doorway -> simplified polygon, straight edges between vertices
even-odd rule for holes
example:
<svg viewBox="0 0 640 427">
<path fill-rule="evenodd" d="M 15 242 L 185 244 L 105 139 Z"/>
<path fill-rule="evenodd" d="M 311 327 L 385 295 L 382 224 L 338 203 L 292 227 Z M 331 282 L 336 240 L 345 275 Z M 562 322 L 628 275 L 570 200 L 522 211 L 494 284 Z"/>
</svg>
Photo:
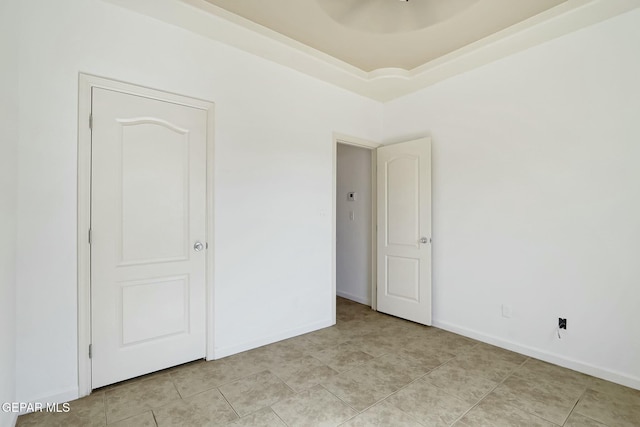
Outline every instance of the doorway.
<svg viewBox="0 0 640 427">
<path fill-rule="evenodd" d="M 368 306 L 372 305 L 371 286 L 373 274 L 372 269 L 372 194 L 373 190 L 372 181 L 372 150 L 365 148 L 338 142 L 337 149 L 336 217 L 336 295 Z"/>
<path fill-rule="evenodd" d="M 376 310 L 376 209 L 376 150 L 381 144 L 363 139 L 340 134 L 334 134 L 334 195 L 333 200 L 334 204 L 333 277 L 334 290 L 332 302 L 335 316 L 335 296 L 342 297 L 371 307 Z"/>
<path fill-rule="evenodd" d="M 213 248 L 207 244 L 213 241 L 213 156 L 213 103 L 92 76 L 80 74 L 78 218 L 79 395 L 87 395 L 95 388 L 212 355 L 213 343 L 211 320 Z"/>
<path fill-rule="evenodd" d="M 343 135 L 334 135 L 333 283 L 332 304 L 335 322 L 335 297 L 339 296 L 368 305 L 375 310 L 426 325 L 431 325 L 431 142 L 428 137 L 383 146 L 379 144 Z M 366 235 L 356 223 L 359 211 L 365 221 L 369 220 L 362 210 L 364 205 L 370 206 L 370 234 Z M 365 188 L 371 199 L 359 207 L 356 203 L 361 196 L 357 188 Z M 365 173 L 357 171 L 359 165 L 366 163 L 368 157 L 370 164 L 370 179 L 367 184 Z M 369 242 L 370 249 L 368 258 L 363 240 Z M 363 283 L 370 281 L 369 293 L 364 290 Z M 366 265 L 370 265 L 368 277 L 366 271 Z M 358 254 L 347 252 L 350 248 Z"/>
</svg>

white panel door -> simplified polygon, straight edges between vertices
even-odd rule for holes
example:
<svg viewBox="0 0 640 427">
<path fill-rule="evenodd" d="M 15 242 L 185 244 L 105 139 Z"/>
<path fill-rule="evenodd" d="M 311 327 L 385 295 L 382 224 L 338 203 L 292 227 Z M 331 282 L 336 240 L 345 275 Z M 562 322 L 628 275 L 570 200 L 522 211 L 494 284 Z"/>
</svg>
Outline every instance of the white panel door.
<svg viewBox="0 0 640 427">
<path fill-rule="evenodd" d="M 431 149 L 430 139 L 425 138 L 377 148 L 377 196 L 378 234 L 377 251 L 378 255 L 377 310 L 389 314 L 426 325 L 431 325 Z"/>
<path fill-rule="evenodd" d="M 206 342 L 205 270 L 206 266 L 206 148 L 207 112 L 196 108 L 100 88 L 92 88 L 92 186 L 91 301 L 92 323 L 92 387 L 95 388 L 204 357 Z"/>
</svg>

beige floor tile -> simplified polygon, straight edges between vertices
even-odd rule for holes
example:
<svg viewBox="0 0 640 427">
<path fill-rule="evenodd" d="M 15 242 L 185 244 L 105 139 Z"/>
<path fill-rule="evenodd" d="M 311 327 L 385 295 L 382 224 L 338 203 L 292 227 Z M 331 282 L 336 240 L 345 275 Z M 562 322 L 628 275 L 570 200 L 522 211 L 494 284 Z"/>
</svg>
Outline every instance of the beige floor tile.
<svg viewBox="0 0 640 427">
<path fill-rule="evenodd" d="M 283 400 L 272 406 L 275 413 L 290 427 L 334 427 L 356 415 L 358 413 L 321 386 L 315 386 L 296 395 L 287 399 Z"/>
<path fill-rule="evenodd" d="M 21 416 L 18 419 L 17 426 L 80 426 L 84 427 L 99 426 L 103 426 L 106 424 L 105 403 L 105 393 L 102 391 L 97 391 L 86 397 L 68 402 L 69 412 L 37 412 Z M 57 406 L 62 410 L 64 405 Z"/>
<path fill-rule="evenodd" d="M 445 392 L 441 389 L 428 382 L 423 379 L 419 379 L 399 391 L 390 397 L 386 399 L 387 402 L 410 415 L 423 425 L 433 427 L 449 426 L 469 409 L 471 405 Z"/>
<path fill-rule="evenodd" d="M 355 320 L 364 320 L 369 322 L 379 316 L 379 313 L 372 310 L 368 307 L 365 309 L 359 309 L 354 307 L 353 305 L 344 307 L 338 305 L 336 312 L 336 319 L 338 324 Z"/>
<path fill-rule="evenodd" d="M 219 361 L 225 364 L 225 368 L 234 376 L 238 379 L 256 374 L 266 370 L 266 363 L 261 362 L 260 354 L 270 354 L 266 349 L 262 348 L 229 356 L 219 360 Z"/>
<path fill-rule="evenodd" d="M 580 414 L 609 426 L 616 427 L 637 427 L 640 423 L 640 399 L 632 395 L 628 395 L 624 397 L 614 394 L 603 393 L 592 390 L 587 390 L 578 403 L 574 412 Z"/>
<path fill-rule="evenodd" d="M 498 385 L 498 382 L 487 379 L 474 372 L 470 372 L 458 366 L 451 364 L 445 364 L 430 372 L 424 379 L 428 381 L 449 393 L 471 404 L 475 404 Z"/>
<path fill-rule="evenodd" d="M 371 322 L 367 320 L 363 319 L 355 319 L 351 320 L 337 324 L 336 327 L 347 336 L 354 338 L 362 336 L 367 335 L 376 331 L 375 325 Z"/>
<path fill-rule="evenodd" d="M 252 364 L 255 368 L 260 368 L 261 371 L 268 370 L 274 370 L 282 366 L 284 366 L 292 362 L 305 356 L 305 354 L 296 350 L 284 349 L 273 349 L 269 347 L 264 347 L 258 350 L 264 350 L 259 353 L 249 354 L 246 355 L 247 359 L 245 362 L 246 365 Z M 251 350 L 255 352 L 256 350 Z"/>
<path fill-rule="evenodd" d="M 526 380 L 516 376 L 511 376 L 493 391 L 492 395 L 505 402 L 522 410 L 559 425 L 563 425 L 585 388 L 572 384 L 565 384 L 558 382 L 548 382 L 543 379 L 537 380 Z"/>
<path fill-rule="evenodd" d="M 246 416 L 245 416 L 226 425 L 229 427 L 286 427 L 283 421 L 275 414 L 271 408 L 264 408 L 254 413 Z"/>
<path fill-rule="evenodd" d="M 258 374 L 253 375 L 219 387 L 220 391 L 238 414 L 242 417 L 258 410 L 264 407 L 269 406 L 282 399 L 292 396 L 294 393 L 284 382 L 275 375 L 267 370 Z"/>
<path fill-rule="evenodd" d="M 527 356 L 522 355 L 508 350 L 484 343 L 479 342 L 474 346 L 458 354 L 459 357 L 464 357 L 465 354 L 481 355 L 486 359 L 497 359 L 506 361 L 518 366 L 522 365 L 527 360 Z"/>
<path fill-rule="evenodd" d="M 285 340 L 287 341 L 282 341 L 271 344 L 265 347 L 269 352 L 277 356 L 279 360 L 286 362 L 298 359 L 306 355 L 305 351 L 304 346 L 300 345 L 295 341 L 289 340 Z"/>
<path fill-rule="evenodd" d="M 296 392 L 298 392 L 319 384 L 326 379 L 331 377 L 337 374 L 337 372 L 327 366 L 319 366 L 300 373 L 299 375 L 290 378 L 285 382 Z"/>
<path fill-rule="evenodd" d="M 101 413 L 96 412 L 91 414 L 81 414 L 72 410 L 68 413 L 60 412 L 35 412 L 18 417 L 16 426 L 21 427 L 101 427 L 106 425 L 106 417 L 103 409 Z"/>
<path fill-rule="evenodd" d="M 421 340 L 427 340 L 433 337 L 442 332 L 442 330 L 434 327 L 424 325 L 416 324 L 416 327 L 411 330 L 411 333 L 414 338 Z"/>
<path fill-rule="evenodd" d="M 455 357 L 452 353 L 445 352 L 435 346 L 427 346 L 420 343 L 414 343 L 412 344 L 398 349 L 397 353 L 404 357 L 413 359 L 421 364 L 423 368 L 429 371 L 436 368 L 441 365 L 448 362 Z"/>
<path fill-rule="evenodd" d="M 151 411 L 149 411 L 139 415 L 128 418 L 109 425 L 109 427 L 156 427 L 156 423 L 153 415 Z"/>
<path fill-rule="evenodd" d="M 441 351 L 449 353 L 458 354 L 472 348 L 478 344 L 479 342 L 444 330 L 436 329 L 436 333 L 429 337 L 429 342 Z"/>
<path fill-rule="evenodd" d="M 376 312 L 361 304 L 338 298 L 336 304 L 338 325 L 211 362 L 197 361 L 102 388 L 88 397 L 71 402 L 71 413 L 38 413 L 19 416 L 17 425 L 23 427 L 104 427 L 107 421 L 116 426 L 195 425 L 214 425 L 283 427 L 285 419 L 292 426 L 334 426 L 342 423 L 346 426 L 448 426 L 454 423 L 458 427 L 542 426 L 559 425 L 566 420 L 564 427 L 640 427 L 640 391 L 629 388 L 533 359 L 436 328 L 425 326 Z M 359 415 L 354 408 L 365 411 Z"/>
<path fill-rule="evenodd" d="M 608 426 L 605 424 L 599 422 L 577 413 L 573 412 L 569 417 L 563 427 L 615 427 L 613 426 Z"/>
<path fill-rule="evenodd" d="M 404 320 L 391 317 L 394 321 L 390 323 L 386 320 L 387 316 L 381 326 L 377 328 L 375 333 L 393 343 L 404 346 L 414 343 L 427 343 L 436 338 L 439 334 L 439 329 L 426 326 Z"/>
<path fill-rule="evenodd" d="M 327 346 L 319 344 L 311 339 L 306 335 L 304 335 L 292 338 L 279 342 L 269 345 L 275 347 L 282 347 L 287 348 L 301 352 L 304 355 L 309 355 L 315 352 L 320 351 Z"/>
<path fill-rule="evenodd" d="M 324 380 L 322 384 L 326 389 L 357 410 L 361 411 L 381 400 L 385 398 L 398 389 L 398 388 L 390 382 L 380 379 L 375 376 L 367 369 L 360 367 L 331 377 Z"/>
<path fill-rule="evenodd" d="M 107 423 L 113 423 L 145 412 L 165 405 L 172 401 L 180 398 L 180 397 L 169 375 L 165 375 L 153 377 L 143 381 L 134 382 L 110 389 L 106 391 L 106 409 Z"/>
<path fill-rule="evenodd" d="M 282 379 L 286 381 L 289 377 L 297 375 L 301 372 L 309 369 L 321 366 L 326 366 L 326 364 L 318 359 L 310 355 L 306 355 L 302 357 L 269 370 L 275 374 Z"/>
<path fill-rule="evenodd" d="M 341 427 L 422 427 L 422 425 L 409 415 L 397 408 L 387 402 L 381 402 L 341 425 Z"/>
<path fill-rule="evenodd" d="M 175 400 L 160 408 L 153 410 L 157 424 L 160 427 L 199 426 L 205 426 L 209 427 L 222 426 L 238 418 L 235 412 L 216 388 L 184 399 Z"/>
<path fill-rule="evenodd" d="M 626 402 L 633 404 L 640 405 L 640 390 L 633 389 L 601 379 L 593 377 L 588 377 L 587 382 L 587 388 L 611 397 L 616 400 Z"/>
<path fill-rule="evenodd" d="M 365 362 L 362 366 L 370 375 L 374 375 L 399 388 L 409 383 L 414 380 L 423 376 L 430 371 L 423 364 L 416 360 L 397 353 L 389 353 Z"/>
<path fill-rule="evenodd" d="M 553 424 L 543 419 L 511 406 L 493 396 L 489 396 L 468 412 L 464 416 L 455 426 L 459 426 L 478 427 L 482 426 L 499 427 L 553 427 Z"/>
<path fill-rule="evenodd" d="M 331 368 L 339 372 L 343 372 L 347 370 L 352 369 L 373 358 L 372 356 L 359 350 L 358 348 L 350 344 L 341 344 L 313 354 L 313 356 L 325 363 Z"/>
<path fill-rule="evenodd" d="M 330 327 L 326 328 L 304 335 L 304 336 L 312 342 L 317 345 L 324 346 L 322 347 L 334 346 L 347 341 L 351 338 L 354 338 L 351 335 L 342 331 L 335 326 Z"/>
<path fill-rule="evenodd" d="M 214 361 L 210 362 L 201 362 L 185 365 L 179 368 L 170 371 L 170 375 L 178 391 L 183 398 L 212 389 L 229 382 L 239 379 L 239 374 L 228 366 L 224 361 Z"/>
<path fill-rule="evenodd" d="M 334 376 L 337 372 L 329 367 L 321 361 L 312 356 L 305 356 L 301 358 L 283 365 L 277 368 L 270 370 L 281 379 L 290 387 L 295 391 L 298 392 L 318 384 L 327 378 Z"/>
<path fill-rule="evenodd" d="M 569 383 L 586 387 L 590 382 L 590 377 L 584 374 L 565 368 L 538 360 L 530 358 L 521 366 L 514 371 L 513 375 L 526 379 L 533 380 L 558 381 L 564 383 Z"/>
<path fill-rule="evenodd" d="M 457 367 L 470 374 L 479 376 L 495 382 L 500 382 L 510 375 L 513 371 L 519 367 L 521 363 L 510 361 L 481 352 L 476 353 L 472 352 L 465 352 L 450 360 L 447 364 Z"/>
<path fill-rule="evenodd" d="M 378 357 L 397 350 L 397 346 L 375 333 L 372 333 L 352 339 L 345 343 L 351 345 L 355 348 L 374 357 Z"/>
<path fill-rule="evenodd" d="M 103 392 L 97 391 L 86 397 L 69 402 L 70 412 L 81 418 L 100 418 L 105 417 L 105 393 Z"/>
</svg>

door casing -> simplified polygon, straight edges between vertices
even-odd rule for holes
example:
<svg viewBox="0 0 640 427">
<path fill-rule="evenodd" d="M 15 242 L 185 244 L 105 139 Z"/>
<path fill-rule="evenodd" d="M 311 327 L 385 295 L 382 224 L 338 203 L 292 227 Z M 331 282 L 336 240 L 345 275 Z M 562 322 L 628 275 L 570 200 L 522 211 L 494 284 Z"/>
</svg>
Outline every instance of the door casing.
<svg viewBox="0 0 640 427">
<path fill-rule="evenodd" d="M 79 73 L 78 134 L 77 243 L 78 321 L 78 397 L 88 396 L 92 391 L 91 378 L 91 361 L 89 355 L 89 347 L 91 343 L 91 249 L 89 241 L 89 233 L 91 222 L 91 129 L 90 125 L 92 102 L 91 96 L 92 88 L 96 87 L 179 104 L 207 111 L 206 147 L 207 151 L 206 165 L 206 240 L 208 244 L 206 255 L 206 358 L 211 361 L 214 357 L 214 327 L 213 323 L 214 279 L 214 172 L 214 102 L 193 98 L 88 74 Z"/>
</svg>

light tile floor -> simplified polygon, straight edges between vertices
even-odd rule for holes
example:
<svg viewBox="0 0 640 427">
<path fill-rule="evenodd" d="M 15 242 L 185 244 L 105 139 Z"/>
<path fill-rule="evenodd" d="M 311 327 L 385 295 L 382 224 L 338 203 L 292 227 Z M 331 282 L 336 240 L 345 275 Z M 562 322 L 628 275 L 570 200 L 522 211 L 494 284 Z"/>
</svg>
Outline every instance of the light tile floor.
<svg viewBox="0 0 640 427">
<path fill-rule="evenodd" d="M 615 427 L 640 426 L 640 392 L 434 328 L 426 327 L 375 312 L 360 304 L 338 298 L 336 326 L 328 328 L 212 362 L 198 361 L 97 390 L 91 396 L 71 402 L 71 412 L 58 414 L 34 413 L 19 417 L 18 426 L 132 426 L 245 426 L 249 427 L 272 426 L 334 426 L 357 427 L 447 426 L 464 427 L 489 426 L 516 426 Z"/>
</svg>

